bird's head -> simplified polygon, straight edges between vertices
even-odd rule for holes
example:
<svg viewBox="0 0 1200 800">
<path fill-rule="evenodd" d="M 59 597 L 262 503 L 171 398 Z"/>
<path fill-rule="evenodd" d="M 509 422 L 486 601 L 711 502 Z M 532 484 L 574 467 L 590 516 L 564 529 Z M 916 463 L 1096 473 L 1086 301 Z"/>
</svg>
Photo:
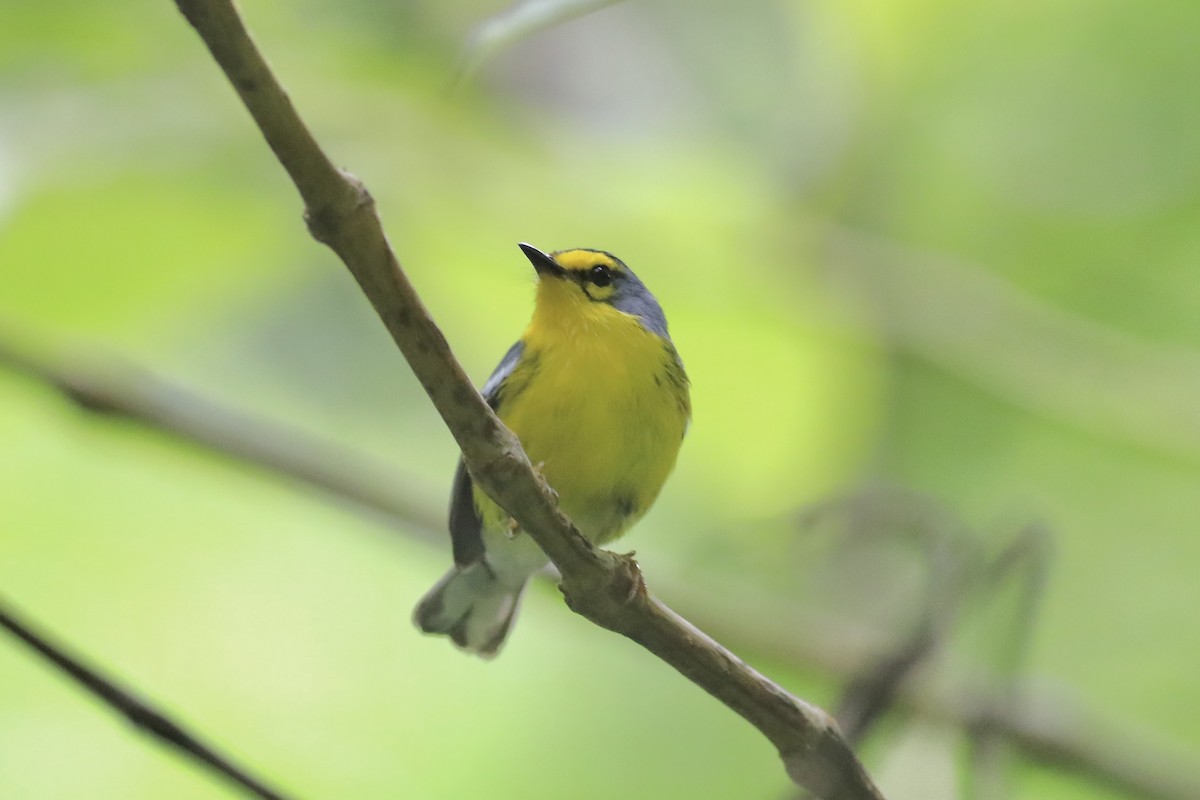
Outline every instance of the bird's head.
<svg viewBox="0 0 1200 800">
<path fill-rule="evenodd" d="M 590 249 L 569 249 L 548 254 L 522 242 L 520 247 L 537 271 L 539 280 L 535 317 L 545 324 L 559 324 L 573 327 L 591 321 L 602 323 L 615 313 L 636 318 L 645 329 L 669 339 L 665 317 L 656 299 L 625 263 L 608 252 Z"/>
</svg>

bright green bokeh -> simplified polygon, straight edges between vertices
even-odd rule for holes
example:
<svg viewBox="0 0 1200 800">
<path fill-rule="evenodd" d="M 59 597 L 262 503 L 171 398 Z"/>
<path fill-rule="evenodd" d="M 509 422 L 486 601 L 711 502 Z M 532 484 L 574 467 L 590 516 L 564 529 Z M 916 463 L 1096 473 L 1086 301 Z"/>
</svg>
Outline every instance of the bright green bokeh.
<svg viewBox="0 0 1200 800">
<path fill-rule="evenodd" d="M 1179 355 L 1180 372 L 1200 369 L 1197 103 L 1191 98 L 1200 67 L 1191 39 L 1200 11 L 1186 4 L 831 3 L 628 3 L 563 25 L 501 54 L 458 96 L 447 93 L 461 41 L 493 3 L 243 3 L 248 22 L 321 142 L 370 187 L 402 263 L 464 365 L 481 381 L 528 320 L 534 278 L 514 244 L 605 247 L 626 259 L 661 299 L 694 386 L 695 418 L 676 472 L 655 509 L 631 536 L 653 588 L 711 615 L 767 591 L 893 620 L 912 565 L 865 559 L 856 581 L 808 556 L 823 549 L 787 522 L 797 508 L 874 483 L 898 484 L 926 493 L 994 549 L 1032 518 L 1053 532 L 1053 566 L 1026 668 L 1083 701 L 1193 752 L 1200 750 L 1196 633 L 1200 455 L 1194 439 L 1137 438 L 1190 418 L 1189 378 L 1149 396 L 1099 351 L 1085 362 L 1059 340 L 1037 343 L 1063 364 L 1044 386 L 1013 386 L 1004 327 L 981 329 L 971 275 L 992 275 L 1016 298 L 1009 327 L 1050 319 L 1064 331 L 1090 326 Z M 409 608 L 445 567 L 448 555 L 289 483 L 125 424 L 92 419 L 32 382 L 0 371 L 0 594 L 296 795 L 315 798 L 775 797 L 787 789 L 773 752 L 753 730 L 636 647 L 569 615 L 549 585 L 531 591 L 512 642 L 496 662 L 483 665 L 412 629 Z M 170 2 L 7 4 L 0 17 L 0 336 L 125 356 L 210 396 L 380 456 L 435 510 L 445 505 L 455 446 L 343 267 L 305 235 L 299 201 L 213 64 Z M 218 798 L 226 789 L 145 741 L 8 640 L 0 637 L 0 798 Z M 952 796 L 961 738 L 943 726 L 893 724 L 866 753 L 892 798 Z M 787 686 L 820 703 L 833 703 L 838 682 L 768 650 L 751 634 L 760 620 L 729 615 L 730 644 Z M 889 257 L 847 255 L 838 236 L 947 260 L 966 282 L 930 285 Z M 1030 766 L 1017 773 L 1019 798 L 1101 797 L 1093 783 Z M 956 658 L 988 663 L 995 608 L 965 626 Z M 1076 372 L 1105 390 L 1039 405 Z M 915 314 L 907 300 L 952 297 Z M 933 335 L 961 320 L 961 342 Z"/>
</svg>

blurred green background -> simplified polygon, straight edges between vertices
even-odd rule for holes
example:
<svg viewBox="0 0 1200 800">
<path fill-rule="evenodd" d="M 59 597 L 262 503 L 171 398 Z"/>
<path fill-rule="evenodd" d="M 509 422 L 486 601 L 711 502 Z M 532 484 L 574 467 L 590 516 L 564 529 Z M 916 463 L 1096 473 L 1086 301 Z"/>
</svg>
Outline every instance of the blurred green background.
<svg viewBox="0 0 1200 800">
<path fill-rule="evenodd" d="M 481 381 L 528 320 L 534 278 L 514 243 L 607 248 L 627 260 L 661 299 L 694 384 L 695 419 L 676 472 L 655 509 L 630 537 L 654 590 L 790 689 L 823 704 L 837 704 L 839 653 L 881 654 L 910 628 L 924 590 L 910 528 L 937 528 L 966 553 L 996 553 L 1034 522 L 1046 533 L 1047 577 L 1035 617 L 1022 618 L 1020 582 L 964 607 L 960 626 L 923 677 L 936 688 L 953 675 L 1003 673 L 1023 630 L 1028 638 L 1021 679 L 1097 713 L 1118 752 L 1200 752 L 1200 413 L 1200 100 L 1200 7 L 1193 3 L 812 2 L 640 2 L 617 5 L 536 34 L 486 60 L 458 92 L 449 91 L 468 33 L 503 3 L 245 1 L 243 13 L 299 108 L 331 155 L 367 182 L 407 271 L 470 373 Z M 482 664 L 411 628 L 410 607 L 448 563 L 447 547 L 433 547 L 304 487 L 125 423 L 100 421 L 12 370 L 0 372 L 0 591 L 45 625 L 286 788 L 305 798 L 786 797 L 789 789 L 772 749 L 754 730 L 640 649 L 569 614 L 548 583 L 530 593 L 512 641 L 497 661 Z M 456 447 L 342 266 L 305 235 L 296 195 L 197 38 L 169 2 L 0 4 L 0 338 L 11 345 L 134 361 L 206 397 L 328 438 L 390 464 L 398 487 L 441 514 Z M 0 638 L 0 798 L 226 798 L 227 789 L 141 738 L 10 640 Z M 864 756 L 890 798 L 955 798 L 972 786 L 962 730 L 944 720 L 905 711 L 871 736 Z M 927 521 L 799 525 L 796 512 L 822 500 L 885 494 Z M 1128 797 L 1075 772 L 1017 760 L 1012 798 Z"/>
</svg>

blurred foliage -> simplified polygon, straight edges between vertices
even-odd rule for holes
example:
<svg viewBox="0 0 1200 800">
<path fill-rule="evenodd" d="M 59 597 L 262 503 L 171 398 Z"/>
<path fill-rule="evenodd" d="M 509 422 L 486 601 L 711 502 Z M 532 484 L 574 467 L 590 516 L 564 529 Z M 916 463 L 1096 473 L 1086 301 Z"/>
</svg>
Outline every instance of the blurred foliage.
<svg viewBox="0 0 1200 800">
<path fill-rule="evenodd" d="M 604 247 L 627 259 L 662 300 L 694 384 L 695 419 L 677 471 L 655 510 L 630 538 L 648 572 L 679 577 L 715 605 L 759 589 L 895 627 L 911 609 L 919 571 L 898 547 L 851 559 L 835 539 L 797 532 L 795 510 L 866 483 L 905 484 L 935 499 L 994 551 L 1032 519 L 1052 530 L 1054 557 L 1028 669 L 1155 737 L 1200 750 L 1196 564 L 1200 559 L 1197 440 L 1169 432 L 1193 421 L 1200 342 L 1199 107 L 1195 4 L 914 2 L 624 3 L 558 26 L 497 54 L 456 94 L 449 90 L 468 32 L 500 3 L 247 2 L 243 13 L 300 109 L 329 152 L 368 183 L 410 276 L 467 368 L 481 380 L 527 321 L 533 279 L 515 244 Z M 283 785 L 306 797 L 775 797 L 786 789 L 773 753 L 755 732 L 639 650 L 570 616 L 550 589 L 532 592 L 511 645 L 497 662 L 481 665 L 410 629 L 408 610 L 447 558 L 286 485 L 122 424 L 100 425 L 31 383 L 0 373 L 0 591 Z M 220 399 L 313 429 L 383 457 L 440 507 L 455 459 L 453 443 L 343 269 L 306 237 L 293 191 L 195 36 L 168 2 L 74 3 L 0 5 L 0 333 L 124 354 Z M 210 798 L 226 791 L 143 743 L 9 642 L 0 642 L 0 797 Z M 890 725 L 869 754 L 890 798 L 952 797 L 960 740 L 949 727 Z M 1153 355 L 1154 381 L 1053 337 L 1082 326 Z M 1087 781 L 1030 767 L 1017 773 L 1019 798 L 1101 797 Z M 759 651 L 771 674 L 820 703 L 833 701 L 837 682 Z M 955 657 L 987 664 L 992 612 L 961 638 Z M 948 259 L 948 272 L 905 270 L 888 253 Z M 830 245 L 847 234 L 887 245 L 850 254 Z M 980 327 L 980 306 L 1001 311 Z"/>
</svg>

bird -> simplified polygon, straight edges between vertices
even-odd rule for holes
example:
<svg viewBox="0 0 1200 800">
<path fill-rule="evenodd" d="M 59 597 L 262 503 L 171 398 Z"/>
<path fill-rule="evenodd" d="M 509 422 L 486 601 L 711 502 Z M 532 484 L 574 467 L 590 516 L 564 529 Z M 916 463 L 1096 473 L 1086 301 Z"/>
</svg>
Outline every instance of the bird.
<svg viewBox="0 0 1200 800">
<path fill-rule="evenodd" d="M 530 244 L 518 244 L 536 272 L 537 286 L 532 318 L 520 339 L 509 349 L 480 392 L 502 422 L 516 434 L 531 461 L 557 495 L 559 506 L 588 540 L 599 546 L 616 539 L 648 511 L 673 468 L 691 418 L 690 381 L 671 338 L 661 305 L 629 266 L 608 251 L 580 248 L 545 253 Z M 419 602 L 412 616 L 417 627 L 426 633 L 447 635 L 460 649 L 488 659 L 495 656 L 508 636 L 528 579 L 550 562 L 540 548 L 474 481 L 460 457 L 450 493 L 449 526 L 454 565 Z"/>
</svg>

